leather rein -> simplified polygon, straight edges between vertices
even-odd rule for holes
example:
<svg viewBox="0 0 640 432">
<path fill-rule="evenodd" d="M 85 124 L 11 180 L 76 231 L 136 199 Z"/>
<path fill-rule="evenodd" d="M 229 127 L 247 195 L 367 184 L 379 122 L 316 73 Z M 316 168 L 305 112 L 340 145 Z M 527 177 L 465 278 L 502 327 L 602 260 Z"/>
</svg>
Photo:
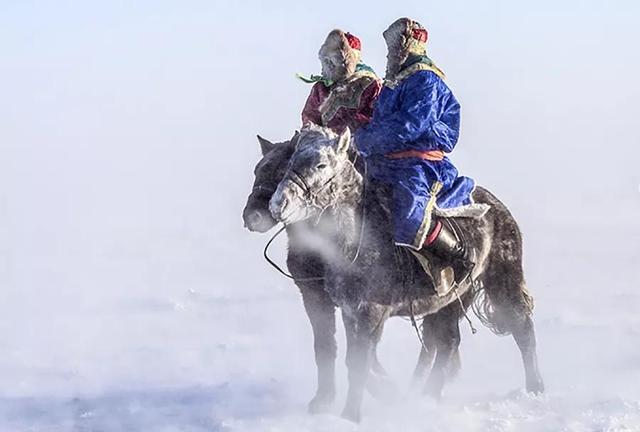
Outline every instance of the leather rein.
<svg viewBox="0 0 640 432">
<path fill-rule="evenodd" d="M 317 218 L 316 225 L 320 222 L 322 215 L 329 205 L 323 207 L 318 205 L 317 200 L 317 195 L 328 187 L 332 186 L 337 174 L 335 174 L 330 178 L 316 191 L 312 191 L 306 178 L 295 170 L 291 169 L 290 172 L 293 176 L 290 175 L 285 177 L 298 186 L 303 192 L 306 204 L 320 209 L 320 213 Z M 284 276 L 296 282 L 322 281 L 326 279 L 324 276 L 300 278 L 297 278 L 284 270 L 274 260 L 269 257 L 268 252 L 270 247 L 273 242 L 282 232 L 286 230 L 287 225 L 283 225 L 270 239 L 266 244 L 263 251 L 263 256 L 268 263 Z M 360 255 L 364 234 L 366 216 L 367 176 L 367 167 L 366 160 L 364 160 L 363 193 L 362 197 L 361 220 L 359 238 L 357 247 L 353 257 L 350 259 L 349 266 L 354 265 Z M 358 157 L 358 153 L 351 163 L 355 166 Z"/>
</svg>

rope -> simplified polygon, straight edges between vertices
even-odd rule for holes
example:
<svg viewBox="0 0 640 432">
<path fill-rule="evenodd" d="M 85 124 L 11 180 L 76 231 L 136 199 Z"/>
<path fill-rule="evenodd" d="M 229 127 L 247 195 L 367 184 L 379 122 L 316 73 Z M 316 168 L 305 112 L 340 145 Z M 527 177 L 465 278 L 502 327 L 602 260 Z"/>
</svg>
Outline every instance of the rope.
<svg viewBox="0 0 640 432">
<path fill-rule="evenodd" d="M 361 214 L 361 218 L 359 238 L 357 247 L 353 257 L 351 259 L 349 265 L 350 266 L 354 265 L 358 258 L 362 247 L 364 235 L 366 215 L 367 179 L 367 165 L 366 160 L 363 160 L 364 164 L 363 190 Z M 318 281 L 325 280 L 325 277 L 318 277 L 296 278 L 284 270 L 274 261 L 268 256 L 268 252 L 269 248 L 277 236 L 278 236 L 286 229 L 286 225 L 283 225 L 270 239 L 266 244 L 263 251 L 263 255 L 266 261 L 278 271 L 282 275 L 297 282 Z M 306 180 L 296 172 L 293 173 L 307 186 Z M 318 223 L 326 208 L 327 207 L 323 207 L 318 218 Z M 306 193 L 310 192 L 308 187 L 301 188 Z M 355 163 L 359 157 L 357 153 L 353 163 L 355 168 Z M 334 176 L 321 188 L 323 188 L 333 180 Z"/>
<path fill-rule="evenodd" d="M 263 255 L 267 262 L 271 265 L 280 273 L 286 277 L 293 280 L 297 282 L 316 281 L 324 280 L 326 278 L 321 277 L 296 278 L 284 270 L 268 256 L 268 250 L 270 246 L 278 235 L 279 235 L 287 228 L 284 224 L 271 238 L 267 243 L 263 251 Z"/>
<path fill-rule="evenodd" d="M 366 221 L 366 209 L 367 187 L 368 182 L 367 171 L 367 163 L 366 159 L 363 159 L 364 172 L 363 181 L 362 207 L 361 210 L 361 220 L 358 246 L 354 255 L 349 265 L 354 265 L 359 256 L 362 245 L 363 240 Z M 355 165 L 356 161 L 357 162 L 359 154 L 357 151 L 356 155 L 352 163 L 357 172 Z"/>
<path fill-rule="evenodd" d="M 326 277 L 317 277 L 297 278 L 283 270 L 278 264 L 269 257 L 268 252 L 269 248 L 275 239 L 287 228 L 284 224 L 270 239 L 266 244 L 263 251 L 263 255 L 266 261 L 278 271 L 282 275 L 296 282 L 324 281 Z M 358 245 L 354 255 L 350 261 L 349 266 L 354 265 L 359 256 L 363 241 L 366 217 L 367 175 L 367 162 L 365 158 L 364 164 L 363 199 L 362 198 L 361 222 Z M 413 301 L 409 301 L 409 306 L 411 323 L 423 348 L 428 351 L 420 333 L 415 317 L 413 309 Z M 468 316 L 466 309 L 458 292 L 456 285 L 454 292 L 459 303 L 464 316 L 470 327 L 472 334 L 476 334 L 477 330 Z M 303 177 L 295 173 L 302 181 L 305 186 L 307 186 L 306 182 Z M 458 236 L 459 227 L 456 222 L 457 231 L 454 228 L 454 235 Z M 357 161 L 357 152 L 353 164 Z M 302 189 L 308 192 L 308 187 Z M 322 213 L 326 209 L 322 209 Z M 328 181 L 323 187 L 327 185 Z"/>
<path fill-rule="evenodd" d="M 467 244 L 464 232 L 460 227 L 455 218 L 446 218 L 444 221 L 448 223 L 457 239 L 457 240 L 463 244 Z M 472 334 L 476 334 L 477 330 L 474 326 L 468 315 L 465 307 L 458 292 L 458 288 L 457 283 L 453 289 L 457 299 L 460 305 L 464 317 L 468 323 L 471 330 Z M 477 282 L 473 279 L 471 274 L 469 274 L 468 278 L 472 287 L 472 292 Z"/>
<path fill-rule="evenodd" d="M 423 349 L 427 352 L 429 351 L 428 347 L 425 344 L 417 324 L 414 312 L 413 305 L 413 301 L 409 302 L 410 321 L 412 326 L 415 330 L 418 339 Z M 466 310 L 457 290 L 457 287 L 454 287 L 454 292 L 457 298 L 463 312 L 464 317 L 467 321 L 470 327 L 472 334 L 476 335 L 477 330 L 468 316 Z"/>
<path fill-rule="evenodd" d="M 463 313 L 463 315 L 470 327 L 472 334 L 476 334 L 478 330 L 474 327 L 472 322 L 468 316 L 466 309 L 463 303 L 459 294 L 456 286 L 453 290 L 459 303 Z"/>
<path fill-rule="evenodd" d="M 427 352 L 430 350 L 426 347 L 426 346 L 420 333 L 415 317 L 413 309 L 413 301 L 412 299 L 409 303 L 410 319 L 412 325 L 416 332 L 417 337 L 420 342 L 423 349 Z"/>
</svg>

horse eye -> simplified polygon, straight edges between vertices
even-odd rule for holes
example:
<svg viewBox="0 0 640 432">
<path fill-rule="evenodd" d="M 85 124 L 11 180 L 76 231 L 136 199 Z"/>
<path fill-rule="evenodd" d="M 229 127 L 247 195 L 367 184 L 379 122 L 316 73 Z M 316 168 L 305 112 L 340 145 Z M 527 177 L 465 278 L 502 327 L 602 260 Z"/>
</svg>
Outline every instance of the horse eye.
<svg viewBox="0 0 640 432">
<path fill-rule="evenodd" d="M 315 167 L 318 169 L 323 169 L 327 167 L 327 165 L 323 163 L 319 164 Z"/>
</svg>

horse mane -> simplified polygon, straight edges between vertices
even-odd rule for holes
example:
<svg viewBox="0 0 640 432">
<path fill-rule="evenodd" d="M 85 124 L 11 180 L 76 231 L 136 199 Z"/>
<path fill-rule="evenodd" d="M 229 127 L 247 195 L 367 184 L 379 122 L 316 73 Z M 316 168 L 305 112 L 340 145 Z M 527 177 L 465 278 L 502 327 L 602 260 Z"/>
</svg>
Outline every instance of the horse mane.
<svg viewBox="0 0 640 432">
<path fill-rule="evenodd" d="M 327 127 L 320 126 L 312 123 L 307 123 L 300 131 L 299 142 L 303 140 L 309 139 L 316 140 L 321 139 L 322 141 L 329 140 L 333 140 L 338 138 L 339 136 L 336 132 L 331 129 Z"/>
</svg>

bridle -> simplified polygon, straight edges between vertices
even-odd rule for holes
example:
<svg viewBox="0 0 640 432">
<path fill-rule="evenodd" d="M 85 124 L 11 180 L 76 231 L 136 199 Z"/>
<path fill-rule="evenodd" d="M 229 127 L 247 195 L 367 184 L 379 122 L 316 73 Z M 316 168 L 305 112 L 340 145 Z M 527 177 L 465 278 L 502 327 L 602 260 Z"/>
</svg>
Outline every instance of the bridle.
<svg viewBox="0 0 640 432">
<path fill-rule="evenodd" d="M 283 180 L 289 180 L 302 190 L 305 203 L 307 206 L 319 208 L 322 214 L 330 205 L 329 203 L 325 206 L 320 205 L 318 198 L 319 194 L 324 191 L 328 186 L 331 190 L 329 191 L 333 193 L 333 183 L 337 175 L 336 173 L 332 176 L 316 190 L 312 191 L 307 180 L 304 176 L 294 169 L 291 169 Z"/>
<path fill-rule="evenodd" d="M 319 223 L 322 214 L 330 205 L 323 207 L 317 206 L 317 195 L 327 187 L 331 187 L 338 173 L 334 174 L 315 192 L 310 189 L 309 184 L 305 177 L 295 170 L 291 168 L 283 180 L 288 179 L 303 191 L 305 202 L 308 205 L 316 207 L 321 210 L 316 223 Z M 363 159 L 363 183 L 360 231 L 359 236 L 358 245 L 354 255 L 350 260 L 349 266 L 354 265 L 358 258 L 361 250 L 364 236 L 366 217 L 366 202 L 368 177 L 367 168 L 368 168 L 366 159 Z M 270 239 L 265 246 L 263 252 L 263 256 L 267 262 L 271 265 L 281 274 L 297 283 L 304 282 L 315 282 L 323 281 L 327 278 L 323 276 L 312 277 L 297 278 L 287 272 L 268 256 L 268 252 L 269 248 L 273 242 L 282 232 L 286 230 L 287 226 L 283 225 Z M 429 351 L 422 338 L 416 320 L 413 308 L 413 301 L 410 301 L 409 306 L 411 323 L 424 350 Z M 454 292 L 462 310 L 464 317 L 469 324 L 472 334 L 476 334 L 477 331 L 467 314 L 465 306 L 455 286 Z M 349 161 L 354 167 L 358 157 L 357 151 L 353 161 Z M 262 187 L 259 185 L 253 189 L 267 189 L 267 186 Z M 456 231 L 462 232 L 456 222 Z M 475 281 L 472 281 L 473 286 L 476 287 Z"/>
<path fill-rule="evenodd" d="M 272 183 L 268 185 L 261 185 L 263 184 L 255 185 L 252 189 L 252 194 L 257 193 L 262 193 L 266 195 L 272 196 L 275 192 L 277 188 L 277 184 L 273 183 Z"/>
<path fill-rule="evenodd" d="M 295 170 L 291 168 L 289 172 L 282 180 L 288 179 L 299 187 L 303 192 L 306 204 L 319 208 L 320 212 L 316 224 L 318 224 L 323 213 L 330 205 L 323 207 L 317 205 L 317 195 L 327 187 L 331 186 L 338 173 L 335 174 L 330 178 L 315 192 L 311 191 L 309 184 L 305 177 Z M 267 262 L 271 265 L 281 274 L 295 282 L 300 282 L 321 281 L 325 280 L 325 276 L 297 278 L 283 270 L 279 265 L 268 256 L 268 252 L 269 248 L 273 242 L 282 232 L 286 230 L 287 226 L 283 225 L 270 239 L 265 246 L 263 252 L 263 256 Z M 361 251 L 364 235 L 366 216 L 367 178 L 367 164 L 365 158 L 364 163 L 363 190 L 360 229 L 358 244 L 354 256 L 350 259 L 349 266 L 354 265 L 358 258 Z M 358 156 L 357 152 L 354 160 L 349 162 L 355 167 Z"/>
</svg>

